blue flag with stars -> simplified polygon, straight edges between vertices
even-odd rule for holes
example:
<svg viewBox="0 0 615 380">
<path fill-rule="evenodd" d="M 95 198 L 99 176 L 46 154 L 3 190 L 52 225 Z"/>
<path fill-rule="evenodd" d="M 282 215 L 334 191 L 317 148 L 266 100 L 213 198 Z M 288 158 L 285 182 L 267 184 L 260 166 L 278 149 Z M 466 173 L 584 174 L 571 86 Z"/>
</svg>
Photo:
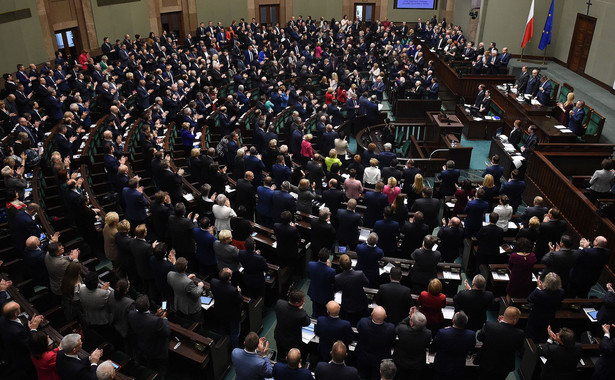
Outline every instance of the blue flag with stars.
<svg viewBox="0 0 615 380">
<path fill-rule="evenodd" d="M 539 50 L 545 50 L 546 46 L 550 44 L 553 24 L 554 2 L 554 0 L 552 0 L 550 8 L 542 34 L 539 46 Z"/>
</svg>

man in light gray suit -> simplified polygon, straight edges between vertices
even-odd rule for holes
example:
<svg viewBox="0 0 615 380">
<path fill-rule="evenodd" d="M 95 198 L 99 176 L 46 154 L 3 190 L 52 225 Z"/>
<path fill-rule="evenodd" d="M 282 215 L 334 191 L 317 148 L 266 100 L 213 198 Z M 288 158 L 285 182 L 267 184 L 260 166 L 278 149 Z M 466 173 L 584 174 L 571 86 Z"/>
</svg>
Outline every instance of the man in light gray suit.
<svg viewBox="0 0 615 380">
<path fill-rule="evenodd" d="M 175 266 L 176 272 L 169 272 L 167 276 L 167 281 L 169 285 L 173 290 L 174 294 L 174 306 L 176 311 L 182 315 L 196 322 L 201 322 L 201 306 L 200 297 L 202 294 L 204 285 L 202 281 L 197 283 L 193 280 L 196 278 L 194 274 L 187 275 L 186 272 L 188 262 L 185 258 L 181 257 L 176 260 Z"/>
<path fill-rule="evenodd" d="M 44 260 L 48 272 L 51 291 L 56 295 L 61 296 L 61 283 L 66 269 L 71 261 L 78 261 L 79 254 L 80 252 L 78 248 L 71 251 L 69 256 L 64 256 L 64 248 L 62 244 L 56 241 L 52 241 L 49 245 Z"/>
</svg>

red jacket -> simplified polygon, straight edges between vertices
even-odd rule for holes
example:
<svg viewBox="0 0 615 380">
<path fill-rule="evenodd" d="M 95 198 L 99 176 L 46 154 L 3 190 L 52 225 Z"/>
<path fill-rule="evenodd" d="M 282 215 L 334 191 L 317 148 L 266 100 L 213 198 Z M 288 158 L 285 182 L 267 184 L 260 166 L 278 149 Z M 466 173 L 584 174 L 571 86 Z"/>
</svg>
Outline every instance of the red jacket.
<svg viewBox="0 0 615 380">
<path fill-rule="evenodd" d="M 426 291 L 422 291 L 418 299 L 420 306 L 420 310 L 426 317 L 428 326 L 435 326 L 440 324 L 444 322 L 442 310 L 446 305 L 446 296 L 441 293 L 437 296 L 432 295 Z"/>
<path fill-rule="evenodd" d="M 59 351 L 58 348 L 45 352 L 39 360 L 31 356 L 31 359 L 36 369 L 38 376 L 38 380 L 61 380 L 57 372 L 56 367 L 56 359 L 58 351 Z"/>
</svg>

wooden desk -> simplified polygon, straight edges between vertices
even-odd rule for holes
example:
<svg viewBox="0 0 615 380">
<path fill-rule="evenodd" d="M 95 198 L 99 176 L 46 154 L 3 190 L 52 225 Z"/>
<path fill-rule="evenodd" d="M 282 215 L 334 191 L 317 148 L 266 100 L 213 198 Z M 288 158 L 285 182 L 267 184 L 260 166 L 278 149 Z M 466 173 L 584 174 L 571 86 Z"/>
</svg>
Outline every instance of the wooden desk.
<svg viewBox="0 0 615 380">
<path fill-rule="evenodd" d="M 541 133 L 547 136 L 546 142 L 555 143 L 571 143 L 578 142 L 577 136 L 573 133 L 563 133 L 557 128 L 554 126 L 560 124 L 558 120 L 553 117 L 546 115 L 537 115 L 535 116 L 531 116 L 530 119 L 538 128 Z"/>
<path fill-rule="evenodd" d="M 510 172 L 516 168 L 513 162 L 513 156 L 505 150 L 502 142 L 496 137 L 492 137 L 491 142 L 490 149 L 488 157 L 493 157 L 496 153 L 500 158 L 499 165 L 504 168 L 503 177 L 506 178 L 510 178 Z"/>
<path fill-rule="evenodd" d="M 172 337 L 169 342 L 169 350 L 179 355 L 187 358 L 199 364 L 201 368 L 205 367 L 209 361 L 209 350 L 213 344 L 213 340 L 196 333 L 177 324 L 169 322 Z M 196 348 L 195 343 L 205 347 L 204 352 Z"/>
<path fill-rule="evenodd" d="M 523 96 L 509 92 L 508 94 L 504 91 L 497 87 L 496 86 L 495 91 L 508 98 L 508 101 L 512 102 L 524 113 L 529 116 L 543 116 L 550 115 L 552 111 L 550 107 L 539 104 L 527 104 Z M 523 101 L 518 101 L 520 97 Z"/>
<path fill-rule="evenodd" d="M 427 139 L 429 141 L 437 141 L 439 135 L 445 135 L 450 133 L 456 135 L 460 140 L 462 132 L 464 128 L 464 123 L 455 115 L 447 114 L 448 120 L 441 120 L 440 115 L 441 117 L 440 111 L 434 112 L 427 112 L 430 124 L 435 127 L 429 129 L 430 135 Z"/>
<path fill-rule="evenodd" d="M 481 140 L 493 138 L 496 134 L 498 129 L 502 128 L 504 126 L 504 122 L 502 119 L 498 120 L 487 120 L 483 118 L 479 121 L 474 120 L 474 117 L 467 113 L 464 106 L 459 103 L 456 107 L 456 115 L 463 125 L 463 135 L 469 140 Z"/>
</svg>

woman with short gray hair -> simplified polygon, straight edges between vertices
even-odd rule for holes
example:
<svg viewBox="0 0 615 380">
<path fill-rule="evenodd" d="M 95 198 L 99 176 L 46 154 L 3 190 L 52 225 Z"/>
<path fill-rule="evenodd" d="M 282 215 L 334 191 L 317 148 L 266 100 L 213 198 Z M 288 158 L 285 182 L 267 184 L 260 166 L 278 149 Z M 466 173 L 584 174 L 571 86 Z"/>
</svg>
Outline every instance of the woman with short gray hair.
<svg viewBox="0 0 615 380">
<path fill-rule="evenodd" d="M 228 198 L 223 194 L 219 194 L 216 198 L 216 204 L 212 206 L 212 211 L 214 215 L 215 219 L 215 226 L 217 231 L 227 230 L 231 230 L 230 219 L 237 216 L 234 210 L 230 206 L 230 202 Z"/>
</svg>

